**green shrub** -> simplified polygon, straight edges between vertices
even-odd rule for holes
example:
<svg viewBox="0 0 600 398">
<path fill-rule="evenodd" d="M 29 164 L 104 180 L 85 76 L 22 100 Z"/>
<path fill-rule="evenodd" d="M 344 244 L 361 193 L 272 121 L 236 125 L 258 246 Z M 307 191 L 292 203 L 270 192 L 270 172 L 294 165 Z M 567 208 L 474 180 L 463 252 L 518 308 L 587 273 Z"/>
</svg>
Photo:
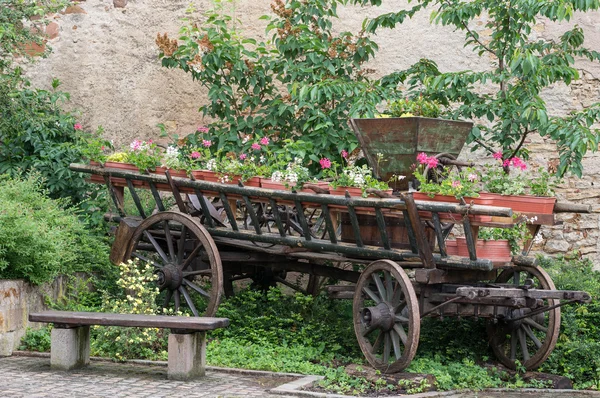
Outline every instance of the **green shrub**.
<svg viewBox="0 0 600 398">
<path fill-rule="evenodd" d="M 31 174 L 25 179 L 0 176 L 0 202 L 2 206 L 0 213 L 0 278 L 13 279 L 24 279 L 34 284 L 38 284 L 50 281 L 60 274 L 72 274 L 77 271 L 90 272 L 104 270 L 110 266 L 107 248 L 100 237 L 96 236 L 87 229 L 85 223 L 80 220 L 73 209 L 66 206 L 66 200 L 54 200 L 49 198 L 46 190 L 42 187 L 43 181 L 38 174 Z"/>
<path fill-rule="evenodd" d="M 543 371 L 563 375 L 572 379 L 575 388 L 600 390 L 600 272 L 592 270 L 593 266 L 591 261 L 561 257 L 554 259 L 543 259 L 541 263 L 543 268 L 548 271 L 555 284 L 557 289 L 572 290 L 582 290 L 588 292 L 592 298 L 592 303 L 570 305 L 562 307 L 561 318 L 561 333 L 556 346 L 552 354 L 542 367 Z"/>
<path fill-rule="evenodd" d="M 35 329 L 27 328 L 25 335 L 22 337 L 20 347 L 19 345 L 19 350 L 23 350 L 43 352 L 49 352 L 51 347 L 51 326 L 47 326 L 40 329 Z"/>
</svg>

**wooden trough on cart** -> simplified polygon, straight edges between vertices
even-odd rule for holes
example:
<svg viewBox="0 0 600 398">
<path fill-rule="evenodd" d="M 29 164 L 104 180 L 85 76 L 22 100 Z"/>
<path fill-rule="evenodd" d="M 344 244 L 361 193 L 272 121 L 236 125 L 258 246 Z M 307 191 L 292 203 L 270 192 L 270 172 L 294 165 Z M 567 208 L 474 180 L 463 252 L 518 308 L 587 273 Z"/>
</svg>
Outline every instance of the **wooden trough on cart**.
<svg viewBox="0 0 600 398">
<path fill-rule="evenodd" d="M 535 259 L 524 255 L 498 266 L 490 259 L 478 258 L 475 248 L 476 230 L 481 226 L 509 228 L 513 225 L 512 210 L 508 208 L 415 200 L 409 192 L 386 198 L 384 193 L 376 192 L 380 197 L 360 198 L 330 194 L 314 186 L 314 193 L 284 191 L 207 182 L 156 174 L 148 174 L 72 163 L 71 170 L 92 174 L 94 181 L 105 183 L 119 213 L 112 218 L 119 223 L 110 258 L 115 264 L 134 257 L 154 267 L 164 306 L 186 311 L 196 316 L 213 316 L 223 295 L 232 293 L 232 281 L 250 277 L 256 282 L 293 284 L 285 279 L 286 272 L 298 272 L 310 275 L 309 283 L 302 291 L 313 292 L 320 277 L 348 283 L 329 288 L 332 294 L 353 299 L 354 329 L 361 349 L 370 364 L 383 372 L 397 372 L 407 368 L 414 356 L 419 342 L 420 322 L 423 317 L 471 316 L 487 318 L 487 337 L 499 361 L 513 369 L 517 360 L 528 369 L 535 369 L 549 356 L 557 341 L 560 323 L 560 305 L 590 301 L 586 292 L 557 290 L 547 273 L 537 265 Z M 448 255 L 444 241 L 455 225 L 463 225 L 469 256 Z M 359 217 L 366 214 L 374 218 L 378 233 L 377 246 L 363 243 Z M 340 215 L 346 216 L 354 237 L 354 242 L 342 242 L 338 230 Z M 402 225 L 406 232 L 406 246 L 396 248 L 391 238 L 392 224 Z M 147 214 L 138 195 L 140 189 L 150 189 L 157 212 Z M 141 217 L 128 217 L 122 204 L 126 187 Z M 166 209 L 160 190 L 168 190 L 176 200 L 177 212 Z M 362 264 L 361 272 L 341 267 L 346 263 Z M 554 217 L 546 217 L 537 223 L 552 223 Z M 429 233 L 434 239 L 433 245 L 425 238 Z M 482 222 L 479 216 L 487 216 L 490 221 Z"/>
</svg>

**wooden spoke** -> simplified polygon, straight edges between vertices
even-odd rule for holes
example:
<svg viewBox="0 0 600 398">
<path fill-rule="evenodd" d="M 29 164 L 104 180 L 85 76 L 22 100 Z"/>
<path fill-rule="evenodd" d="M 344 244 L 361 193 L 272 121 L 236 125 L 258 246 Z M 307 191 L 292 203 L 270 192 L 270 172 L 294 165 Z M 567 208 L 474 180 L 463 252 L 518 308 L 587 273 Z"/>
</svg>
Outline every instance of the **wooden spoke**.
<svg viewBox="0 0 600 398">
<path fill-rule="evenodd" d="M 525 334 L 521 327 L 516 331 L 519 340 L 519 344 L 521 348 L 522 354 L 524 361 L 527 361 L 531 358 L 527 349 L 527 344 Z"/>
<path fill-rule="evenodd" d="M 173 243 L 171 232 L 167 221 L 166 223 L 165 221 L 164 226 L 165 238 L 167 242 L 167 245 L 170 258 L 172 262 L 176 262 L 176 256 Z"/>
<path fill-rule="evenodd" d="M 179 269 L 184 270 L 190 265 L 192 260 L 194 260 L 197 256 L 202 246 L 201 244 L 198 244 L 186 259 L 179 265 Z"/>
<path fill-rule="evenodd" d="M 158 243 L 155 239 L 150 233 L 150 232 L 146 230 L 144 231 L 143 231 L 145 235 L 154 247 L 156 251 L 160 256 L 163 260 L 165 264 L 169 263 L 169 261 L 166 255 Z"/>
<path fill-rule="evenodd" d="M 162 308 L 164 309 L 168 308 L 173 295 L 173 291 L 168 289 L 166 291 L 165 297 Z"/>
<path fill-rule="evenodd" d="M 395 324 L 393 328 L 393 329 L 398 335 L 402 341 L 402 342 L 405 346 L 408 342 L 408 337 L 406 333 L 401 325 Z"/>
<path fill-rule="evenodd" d="M 383 363 L 389 363 L 389 357 L 391 346 L 391 341 L 390 334 L 389 332 L 384 334 L 384 344 L 383 359 Z"/>
<path fill-rule="evenodd" d="M 182 225 L 181 233 L 180 234 L 180 238 L 177 243 L 178 248 L 177 259 L 177 263 L 181 263 L 183 261 L 184 257 L 185 247 L 187 228 L 185 225 Z"/>
<path fill-rule="evenodd" d="M 210 294 L 206 291 L 198 286 L 192 282 L 184 278 L 183 283 L 191 288 L 200 294 L 206 297 L 210 297 Z"/>
<path fill-rule="evenodd" d="M 398 361 L 401 357 L 401 351 L 399 337 L 398 335 L 395 331 L 390 333 L 392 341 L 392 345 L 394 350 L 395 358 Z"/>
<path fill-rule="evenodd" d="M 184 272 L 182 273 L 184 278 L 190 276 L 194 276 L 198 275 L 209 276 L 211 275 L 213 271 L 210 269 L 206 269 L 204 270 L 190 271 Z"/>
<path fill-rule="evenodd" d="M 528 316 L 524 310 L 498 307 L 499 313 L 504 313 L 506 317 L 498 318 L 494 323 L 491 319 L 487 325 L 487 332 L 492 349 L 500 362 L 509 368 L 515 369 L 517 360 L 528 370 L 533 370 L 540 366 L 548 357 L 554 348 L 558 339 L 560 324 L 560 307 L 551 309 L 539 314 Z M 551 279 L 545 271 L 539 267 L 525 266 L 515 266 L 504 271 L 498 276 L 496 283 L 501 286 L 505 284 L 510 287 L 520 286 L 527 279 L 533 280 L 536 289 L 549 290 L 556 290 Z M 540 307 L 551 307 L 559 303 L 558 299 L 544 299 Z M 511 318 L 521 318 L 515 321 Z M 522 318 L 523 314 L 528 317 Z"/>
<path fill-rule="evenodd" d="M 391 275 L 392 274 L 388 271 L 384 271 L 385 285 L 386 295 L 385 300 L 391 303 L 392 301 L 394 292 L 393 291 L 393 283 Z"/>
<path fill-rule="evenodd" d="M 404 370 L 410 363 L 416 352 L 420 330 L 420 317 L 417 297 L 411 282 L 403 269 L 393 261 L 387 260 L 379 260 L 372 263 L 362 272 L 357 283 L 353 300 L 354 328 L 360 347 L 368 362 L 375 368 L 386 373 L 394 373 Z M 364 308 L 378 306 L 377 311 L 371 311 L 372 317 L 363 318 Z M 392 316 L 394 320 L 393 326 L 387 322 L 388 316 Z M 387 306 L 379 306 L 384 301 Z"/>
<path fill-rule="evenodd" d="M 174 309 L 175 313 L 179 312 L 181 303 L 180 300 L 180 295 L 178 290 L 176 291 L 174 291 Z"/>
<path fill-rule="evenodd" d="M 194 315 L 195 316 L 200 316 L 188 292 L 185 288 L 184 286 L 179 286 L 178 291 L 183 295 L 186 302 L 188 306 Z"/>
<path fill-rule="evenodd" d="M 377 287 L 377 290 L 381 299 L 381 300 L 385 301 L 387 300 L 386 296 L 387 297 L 385 289 L 382 281 L 379 274 L 372 274 L 372 278 L 375 283 Z"/>
<path fill-rule="evenodd" d="M 141 260 L 151 264 L 156 268 L 162 268 L 163 266 L 164 265 L 160 265 L 152 260 L 138 253 L 135 252 L 131 255 Z"/>
<path fill-rule="evenodd" d="M 143 220 L 136 229 L 128 244 L 124 259 L 137 258 L 153 265 L 158 276 L 156 284 L 163 293 L 157 304 L 175 311 L 183 311 L 195 316 L 214 316 L 218 306 L 223 289 L 223 273 L 219 253 L 211 236 L 198 220 L 184 213 L 168 211 L 162 211 Z M 194 283 L 194 278 L 201 279 L 202 283 Z M 198 259 L 201 252 L 202 262 Z"/>
<path fill-rule="evenodd" d="M 522 327 L 527 336 L 532 340 L 537 349 L 541 348 L 542 344 L 539 340 L 534 334 L 529 325 L 525 324 L 523 324 Z"/>
<path fill-rule="evenodd" d="M 548 332 L 548 328 L 545 327 L 539 324 L 533 320 L 529 318 L 524 318 L 523 321 L 526 324 L 531 327 L 533 327 L 538 330 L 543 332 L 546 333 Z"/>
<path fill-rule="evenodd" d="M 369 288 L 365 286 L 365 287 L 362 288 L 363 292 L 367 294 L 371 300 L 375 301 L 376 304 L 379 304 L 381 301 L 381 299 Z"/>
</svg>

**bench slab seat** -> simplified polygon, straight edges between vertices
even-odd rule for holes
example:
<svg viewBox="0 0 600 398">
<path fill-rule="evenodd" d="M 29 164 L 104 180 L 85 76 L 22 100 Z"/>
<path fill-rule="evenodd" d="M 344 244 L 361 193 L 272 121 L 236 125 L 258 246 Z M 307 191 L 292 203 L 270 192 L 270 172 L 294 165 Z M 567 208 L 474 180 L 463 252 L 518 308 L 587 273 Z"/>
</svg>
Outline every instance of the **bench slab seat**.
<svg viewBox="0 0 600 398">
<path fill-rule="evenodd" d="M 229 326 L 228 318 L 171 316 L 132 314 L 56 311 L 47 311 L 29 314 L 29 320 L 34 322 L 54 323 L 51 338 L 51 368 L 59 370 L 69 370 L 83 367 L 89 364 L 90 345 L 89 326 L 93 325 L 131 327 L 158 328 L 171 328 L 171 333 L 168 340 L 168 378 L 174 380 L 190 380 L 205 375 L 206 339 L 205 332 Z"/>
</svg>

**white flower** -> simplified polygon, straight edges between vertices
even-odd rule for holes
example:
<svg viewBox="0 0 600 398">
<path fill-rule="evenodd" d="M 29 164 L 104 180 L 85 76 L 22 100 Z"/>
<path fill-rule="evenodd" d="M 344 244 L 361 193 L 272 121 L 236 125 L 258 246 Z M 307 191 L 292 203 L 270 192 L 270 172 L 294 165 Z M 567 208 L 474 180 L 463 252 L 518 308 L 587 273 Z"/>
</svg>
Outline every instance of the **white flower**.
<svg viewBox="0 0 600 398">
<path fill-rule="evenodd" d="M 271 179 L 274 182 L 281 182 L 282 178 L 283 180 L 283 175 L 280 171 L 276 171 L 272 174 Z"/>
<path fill-rule="evenodd" d="M 206 168 L 210 171 L 214 170 L 216 167 L 216 161 L 215 159 L 211 159 L 207 162 Z"/>
<path fill-rule="evenodd" d="M 287 172 L 285 176 L 285 178 L 288 182 L 292 183 L 296 183 L 298 181 L 298 177 L 297 173 L 293 172 Z"/>
<path fill-rule="evenodd" d="M 260 163 L 264 163 L 266 159 L 264 155 L 261 155 L 259 159 Z"/>
</svg>

